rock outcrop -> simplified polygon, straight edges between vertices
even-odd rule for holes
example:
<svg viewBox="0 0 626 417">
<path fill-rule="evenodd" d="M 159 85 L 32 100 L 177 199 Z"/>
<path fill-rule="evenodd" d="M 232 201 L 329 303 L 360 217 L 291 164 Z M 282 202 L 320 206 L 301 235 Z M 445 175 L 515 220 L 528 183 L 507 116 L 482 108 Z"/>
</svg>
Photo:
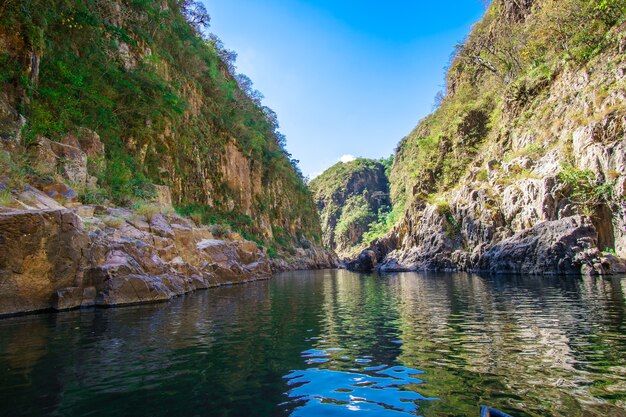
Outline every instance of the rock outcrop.
<svg viewBox="0 0 626 417">
<path fill-rule="evenodd" d="M 96 296 L 92 302 L 98 305 L 116 305 L 167 300 L 171 297 L 199 289 L 269 278 L 272 274 L 270 263 L 262 249 L 255 243 L 241 239 L 231 240 L 215 239 L 207 227 L 197 227 L 189 221 L 176 215 L 164 216 L 158 213 L 147 220 L 129 210 L 117 209 L 106 209 L 103 218 L 95 217 L 88 219 L 90 243 L 88 250 L 88 268 L 85 273 L 85 287 L 91 287 Z"/>
<path fill-rule="evenodd" d="M 297 248 L 293 255 L 272 259 L 272 270 L 275 272 L 279 272 L 299 270 L 324 269 L 338 268 L 339 262 L 336 254 L 331 250 L 322 249 L 318 247 L 310 247 L 308 248 Z"/>
<path fill-rule="evenodd" d="M 9 313 L 33 311 L 52 307 L 57 291 L 67 292 L 71 289 L 82 287 L 84 271 L 87 264 L 85 253 L 89 240 L 79 217 L 67 209 L 54 210 L 18 211 L 11 213 L 0 213 L 0 315 Z"/>
<path fill-rule="evenodd" d="M 63 310 L 80 307 L 120 305 L 163 301 L 191 291 L 270 278 L 273 272 L 308 268 L 331 268 L 336 266 L 335 254 L 317 248 L 301 249 L 285 260 L 270 259 L 265 249 L 233 232 L 219 238 L 213 235 L 210 227 L 195 225 L 191 220 L 172 213 L 141 215 L 130 209 L 95 206 L 78 206 L 70 210 L 62 207 L 26 210 L 6 209 L 0 216 L 0 316 L 4 315 L 49 309 Z M 32 193 L 45 201 L 57 204 L 53 199 L 47 200 L 34 188 Z"/>
<path fill-rule="evenodd" d="M 363 251 L 359 254 L 357 258 L 351 261 L 346 264 L 346 268 L 352 271 L 357 272 L 369 272 L 374 270 L 377 266 L 378 261 L 375 251 L 368 249 Z"/>
<path fill-rule="evenodd" d="M 542 222 L 494 245 L 481 258 L 478 264 L 480 270 L 496 273 L 510 273 L 533 274 L 553 273 L 558 274 L 579 274 L 583 271 L 594 271 L 601 272 L 600 253 L 597 247 L 597 233 L 590 219 L 579 216 L 574 216 L 558 220 Z"/>
<path fill-rule="evenodd" d="M 249 80 L 236 72 L 232 53 L 214 36 L 199 30 L 187 10 L 193 2 L 169 0 L 132 3 L 116 0 L 97 2 L 71 0 L 62 7 L 46 1 L 10 2 L 3 6 L 0 15 L 0 74 L 0 183 L 15 182 L 17 191 L 37 179 L 54 180 L 77 190 L 84 203 L 109 201 L 117 205 L 126 205 L 154 197 L 156 184 L 166 187 L 170 195 L 157 195 L 175 205 L 211 215 L 257 237 L 269 246 L 277 247 L 276 240 L 288 240 L 287 246 L 295 246 L 302 236 L 318 245 L 321 241 L 321 230 L 315 206 L 293 159 L 285 148 L 285 138 L 278 130 L 277 116 L 261 103 Z M 89 17 L 87 22 L 75 23 L 65 9 Z"/>
</svg>

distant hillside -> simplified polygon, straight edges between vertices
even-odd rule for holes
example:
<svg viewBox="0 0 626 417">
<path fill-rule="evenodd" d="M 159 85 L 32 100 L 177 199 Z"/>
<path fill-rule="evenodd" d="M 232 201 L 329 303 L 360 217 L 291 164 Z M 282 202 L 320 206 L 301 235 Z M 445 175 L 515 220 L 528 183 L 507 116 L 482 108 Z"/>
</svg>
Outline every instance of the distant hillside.
<svg viewBox="0 0 626 417">
<path fill-rule="evenodd" d="M 309 186 L 314 196 L 322 220 L 323 240 L 325 245 L 335 250 L 340 257 L 347 257 L 353 255 L 361 248 L 364 233 L 370 229 L 370 224 L 385 216 L 390 211 L 391 207 L 389 196 L 389 185 L 386 171 L 390 168 L 391 160 L 384 160 L 378 161 L 360 158 L 346 163 L 340 162 L 334 165 L 310 182 Z"/>
</svg>

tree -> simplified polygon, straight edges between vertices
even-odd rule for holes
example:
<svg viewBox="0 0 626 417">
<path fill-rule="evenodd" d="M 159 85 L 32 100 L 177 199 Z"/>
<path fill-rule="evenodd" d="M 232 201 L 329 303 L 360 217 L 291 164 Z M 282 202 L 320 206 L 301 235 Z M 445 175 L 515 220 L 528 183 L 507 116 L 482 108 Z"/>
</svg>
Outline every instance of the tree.
<svg viewBox="0 0 626 417">
<path fill-rule="evenodd" d="M 253 83 L 249 77 L 244 74 L 236 74 L 235 77 L 237 83 L 241 89 L 252 101 L 258 105 L 261 105 L 261 102 L 264 97 L 260 91 L 253 88 Z"/>
<path fill-rule="evenodd" d="M 190 0 L 183 0 L 181 6 L 182 11 L 187 20 L 197 33 L 201 37 L 205 38 L 203 31 L 209 28 L 211 19 L 205 7 L 201 2 Z"/>
</svg>

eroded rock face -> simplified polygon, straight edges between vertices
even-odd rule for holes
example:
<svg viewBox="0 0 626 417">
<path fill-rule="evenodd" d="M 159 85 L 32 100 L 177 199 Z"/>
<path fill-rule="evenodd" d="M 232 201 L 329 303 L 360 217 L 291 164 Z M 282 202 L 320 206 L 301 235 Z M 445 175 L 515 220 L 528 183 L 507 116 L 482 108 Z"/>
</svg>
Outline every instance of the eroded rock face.
<svg viewBox="0 0 626 417">
<path fill-rule="evenodd" d="M 74 146 L 81 149 L 88 157 L 95 158 L 103 158 L 105 150 L 104 145 L 101 140 L 97 133 L 89 129 L 83 128 L 77 130 L 76 135 L 72 135 L 75 139 L 78 144 Z"/>
<path fill-rule="evenodd" d="M 504 16 L 508 21 L 513 22 L 524 20 L 531 10 L 534 0 L 501 0 L 504 8 Z"/>
<path fill-rule="evenodd" d="M 614 49 L 608 49 L 584 66 L 563 68 L 542 86 L 542 95 L 531 101 L 503 107 L 497 118 L 496 128 L 483 136 L 483 148 L 467 166 L 458 184 L 442 186 L 440 180 L 425 174 L 414 179 L 406 166 L 411 166 L 409 146 L 399 147 L 392 175 L 392 190 L 401 190 L 409 203 L 406 213 L 391 233 L 397 236 L 396 244 L 389 246 L 376 242 L 369 248 L 377 252 L 380 270 L 478 270 L 485 268 L 493 272 L 568 273 L 618 274 L 626 257 L 626 114 L 623 106 L 626 96 L 622 88 L 602 88 L 622 83 L 626 72 L 626 60 Z M 526 239 L 550 225 L 564 225 L 580 214 L 589 215 L 595 232 L 594 247 L 574 245 L 578 255 L 562 253 L 562 264 L 552 262 L 554 249 L 549 241 L 530 250 Z M 493 252 L 506 243 L 508 252 L 526 256 L 523 266 L 507 263 Z M 509 2 L 502 0 L 507 19 L 524 16 L 515 10 L 527 10 L 531 2 Z M 430 136 L 427 120 L 416 128 L 415 138 Z M 461 137 L 454 139 L 454 155 L 464 153 Z M 546 239 L 556 238 L 541 231 Z"/>
<path fill-rule="evenodd" d="M 116 305 L 162 301 L 187 292 L 216 286 L 269 278 L 272 272 L 269 260 L 256 243 L 244 240 L 227 241 L 214 239 L 207 227 L 197 227 L 187 220 L 175 215 L 165 217 L 159 213 L 149 219 L 141 218 L 128 209 L 108 209 L 105 215 L 116 217 L 115 228 L 105 226 L 95 228 L 90 234 L 91 242 L 88 268 L 85 274 L 85 286 L 95 288 L 96 294 L 95 301 L 96 305 Z"/>
<path fill-rule="evenodd" d="M 601 272 L 600 253 L 597 247 L 597 232 L 590 219 L 580 216 L 574 216 L 558 220 L 542 222 L 538 224 L 496 244 L 482 256 L 478 265 L 478 269 L 495 273 L 548 274 L 579 274 L 583 271 L 592 271 Z"/>
<path fill-rule="evenodd" d="M 615 250 L 618 256 L 626 259 L 626 204 L 623 198 L 626 194 L 626 114 L 612 113 L 599 120 L 579 128 L 574 131 L 572 140 L 573 152 L 579 165 L 583 168 L 593 171 L 600 182 L 613 182 L 613 196 L 617 201 L 621 197 L 623 201 L 616 203 L 612 209 L 604 207 L 599 220 L 595 224 L 599 234 L 599 246 L 602 250 L 607 247 Z"/>
<path fill-rule="evenodd" d="M 52 175 L 59 171 L 67 181 L 83 184 L 87 181 L 87 155 L 79 148 L 61 143 L 52 141 L 41 137 L 28 146 L 28 152 L 30 157 L 31 163 L 35 165 L 39 173 Z"/>
<path fill-rule="evenodd" d="M 336 258 L 333 253 L 316 248 L 298 249 L 292 259 L 270 261 L 264 249 L 236 234 L 231 234 L 228 239 L 215 239 L 208 227 L 198 227 L 191 220 L 175 215 L 155 214 L 148 219 L 128 209 L 97 206 L 82 206 L 69 210 L 64 208 L 22 211 L 12 210 L 0 214 L 0 315 L 48 309 L 62 310 L 96 305 L 107 306 L 165 301 L 175 296 L 200 289 L 270 278 L 274 271 L 336 267 Z M 36 189 L 31 189 L 31 195 L 44 200 L 48 198 Z"/>
<path fill-rule="evenodd" d="M 57 292 L 69 288 L 82 287 L 84 270 L 88 262 L 84 252 L 88 245 L 89 239 L 83 228 L 80 218 L 68 210 L 40 210 L 38 211 L 20 211 L 12 213 L 0 213 L 0 315 L 9 313 L 33 311 L 50 308 L 55 300 Z M 62 301 L 59 305 L 63 308 L 75 307 L 81 303 L 76 304 L 72 301 Z M 62 296 L 58 299 L 68 300 Z"/>
<path fill-rule="evenodd" d="M 574 275 L 587 274 L 602 275 L 619 274 L 626 266 L 622 260 L 614 256 L 601 253 L 597 245 L 598 234 L 590 218 L 582 216 L 571 216 L 556 220 L 540 222 L 509 237 L 504 231 L 493 234 L 490 243 L 482 243 L 468 250 L 460 249 L 450 240 L 445 243 L 445 232 L 431 228 L 431 239 L 407 250 L 399 249 L 388 250 L 378 255 L 379 269 L 383 271 L 468 271 L 504 274 Z M 370 249 L 363 252 L 356 261 L 347 265 L 350 270 L 352 265 L 363 265 L 362 258 L 370 256 L 374 249 L 380 249 L 381 243 L 375 242 Z"/>
</svg>

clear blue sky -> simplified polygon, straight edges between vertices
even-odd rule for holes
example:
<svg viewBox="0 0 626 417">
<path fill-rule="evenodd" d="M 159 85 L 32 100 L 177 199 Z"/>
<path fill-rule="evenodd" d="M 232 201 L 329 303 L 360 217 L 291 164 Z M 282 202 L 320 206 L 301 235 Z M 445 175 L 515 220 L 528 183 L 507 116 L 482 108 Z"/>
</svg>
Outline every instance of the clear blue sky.
<svg viewBox="0 0 626 417">
<path fill-rule="evenodd" d="M 314 176 L 334 164 L 344 155 L 373 158 L 386 157 L 392 153 L 400 139 L 409 133 L 421 118 L 431 112 L 436 92 L 442 88 L 444 81 L 444 68 L 456 43 L 461 42 L 486 9 L 483 0 L 422 1 L 414 0 L 203 0 L 212 19 L 210 31 L 220 37 L 227 48 L 236 51 L 238 71 L 249 76 L 265 97 L 263 102 L 278 114 L 281 132 L 287 136 L 287 148 L 299 162 L 304 175 Z"/>
</svg>

